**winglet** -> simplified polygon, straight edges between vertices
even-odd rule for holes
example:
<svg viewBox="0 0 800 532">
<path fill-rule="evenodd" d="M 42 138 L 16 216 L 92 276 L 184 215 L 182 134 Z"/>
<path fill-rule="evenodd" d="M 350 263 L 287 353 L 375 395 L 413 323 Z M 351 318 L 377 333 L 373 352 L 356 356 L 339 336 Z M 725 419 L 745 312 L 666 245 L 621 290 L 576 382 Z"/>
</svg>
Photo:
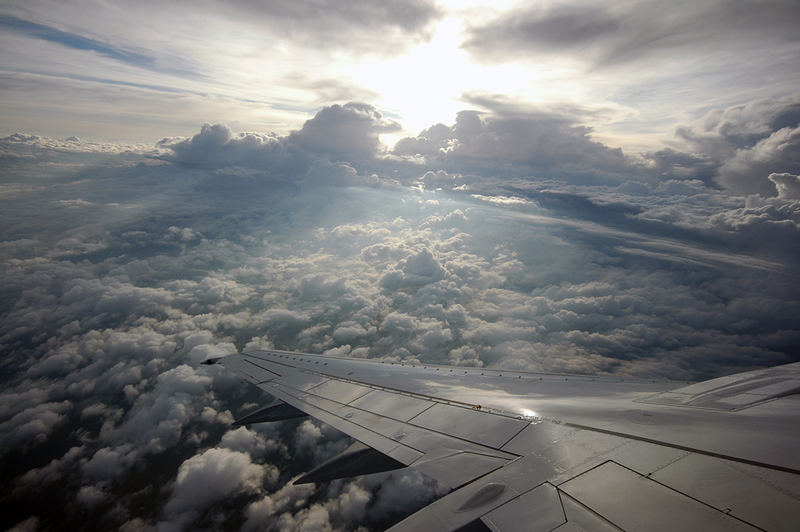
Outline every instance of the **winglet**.
<svg viewBox="0 0 800 532">
<path fill-rule="evenodd" d="M 340 454 L 326 461 L 293 482 L 294 485 L 320 482 L 361 475 L 387 471 L 407 467 L 402 463 L 378 451 L 359 442 L 356 442 Z"/>
</svg>

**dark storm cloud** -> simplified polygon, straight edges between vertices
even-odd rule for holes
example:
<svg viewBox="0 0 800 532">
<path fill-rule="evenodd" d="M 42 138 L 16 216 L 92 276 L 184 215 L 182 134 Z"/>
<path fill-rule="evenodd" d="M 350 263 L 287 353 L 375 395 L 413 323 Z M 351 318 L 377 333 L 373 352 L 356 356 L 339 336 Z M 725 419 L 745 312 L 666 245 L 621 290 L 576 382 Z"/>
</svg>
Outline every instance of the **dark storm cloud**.
<svg viewBox="0 0 800 532">
<path fill-rule="evenodd" d="M 535 58 L 539 54 L 581 53 L 579 59 L 592 61 L 595 65 L 609 65 L 644 59 L 661 53 L 676 54 L 702 45 L 704 53 L 713 53 L 733 47 L 745 49 L 748 43 L 764 48 L 798 42 L 796 28 L 800 15 L 797 3 L 790 0 L 772 0 L 764 2 L 741 2 L 737 0 L 716 0 L 702 3 L 684 1 L 667 4 L 652 1 L 623 3 L 603 6 L 581 2 L 525 7 L 504 15 L 484 25 L 472 28 L 463 47 L 479 59 L 492 60 Z"/>
</svg>

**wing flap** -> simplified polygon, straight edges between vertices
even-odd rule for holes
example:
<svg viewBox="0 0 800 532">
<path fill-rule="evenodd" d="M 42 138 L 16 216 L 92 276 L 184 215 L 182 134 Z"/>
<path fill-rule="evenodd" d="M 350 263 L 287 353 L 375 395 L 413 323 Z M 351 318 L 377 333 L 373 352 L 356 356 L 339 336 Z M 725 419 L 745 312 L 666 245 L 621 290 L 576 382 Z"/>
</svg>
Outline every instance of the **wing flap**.
<svg viewBox="0 0 800 532">
<path fill-rule="evenodd" d="M 517 456 L 498 449 L 524 428 L 529 422 L 488 412 L 476 411 L 464 406 L 459 406 L 354 382 L 304 368 L 294 368 L 287 362 L 273 363 L 261 356 L 236 355 L 220 359 L 222 364 L 242 372 L 247 378 L 265 391 L 297 409 L 325 422 L 404 465 L 411 465 L 448 487 L 457 487 L 501 467 Z M 253 375 L 251 366 L 270 373 L 284 372 L 281 376 L 273 375 L 267 380 L 261 380 L 263 374 Z"/>
<path fill-rule="evenodd" d="M 687 453 L 682 457 L 651 474 L 652 479 L 712 506 L 718 510 L 752 523 L 757 523 L 759 527 L 769 530 L 791 530 L 787 523 L 800 523 L 800 479 L 798 475 L 691 453 Z"/>
<path fill-rule="evenodd" d="M 410 465 L 429 475 L 445 486 L 456 487 L 502 466 L 516 456 L 470 441 L 461 439 L 407 422 L 402 422 L 345 404 L 314 395 L 314 387 L 305 393 L 277 382 L 259 384 L 261 388 L 345 433 L 406 465 Z M 469 453 L 471 460 L 456 460 L 459 454 Z"/>
<path fill-rule="evenodd" d="M 624 530 L 700 530 L 715 531 L 756 530 L 745 523 L 653 480 L 611 461 L 609 461 L 558 486 L 560 490 Z"/>
<path fill-rule="evenodd" d="M 259 385 L 262 389 L 297 408 L 351 436 L 361 442 L 379 451 L 408 465 L 423 456 L 423 453 L 376 432 L 368 429 L 350 421 L 340 414 L 340 404 L 321 398 L 317 398 L 309 394 L 304 394 L 290 388 L 263 383 Z"/>
<path fill-rule="evenodd" d="M 456 488 L 502 467 L 508 463 L 507 459 L 499 457 L 468 452 L 460 452 L 442 457 L 425 457 L 421 458 L 413 464 L 414 468 L 445 485 Z"/>
<path fill-rule="evenodd" d="M 616 437 L 589 430 L 578 429 L 569 433 L 549 446 L 513 461 L 442 498 L 393 527 L 393 532 L 436 528 L 454 530 L 480 519 L 489 529 L 498 531 L 571 529 L 612 530 L 756 530 L 791 530 L 800 519 L 800 477 L 795 474 L 669 448 L 662 445 Z M 491 489 L 492 497 L 480 496 Z"/>
<path fill-rule="evenodd" d="M 491 529 L 498 532 L 505 532 L 522 529 L 528 526 L 527 530 L 552 530 L 567 522 L 557 488 L 551 484 L 545 483 L 510 501 L 483 516 L 481 520 Z"/>
<path fill-rule="evenodd" d="M 622 530 L 598 514 L 570 497 L 564 493 L 559 491 L 559 496 L 564 513 L 567 522 L 555 529 L 559 532 L 575 531 L 586 532 L 584 531 L 601 532 L 617 532 Z"/>
</svg>

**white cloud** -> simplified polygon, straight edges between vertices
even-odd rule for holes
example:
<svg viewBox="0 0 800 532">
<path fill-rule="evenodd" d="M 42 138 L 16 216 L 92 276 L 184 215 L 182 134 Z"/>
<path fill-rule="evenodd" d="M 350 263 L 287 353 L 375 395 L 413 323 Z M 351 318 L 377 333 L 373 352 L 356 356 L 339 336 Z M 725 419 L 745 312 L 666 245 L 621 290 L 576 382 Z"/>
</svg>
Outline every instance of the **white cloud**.
<svg viewBox="0 0 800 532">
<path fill-rule="evenodd" d="M 734 156 L 723 164 L 719 172 L 719 183 L 737 193 L 745 194 L 752 193 L 760 193 L 765 196 L 774 195 L 773 183 L 769 176 L 774 173 L 800 173 L 800 127 L 790 128 L 786 127 L 778 130 L 749 148 L 738 150 Z"/>
<path fill-rule="evenodd" d="M 387 271 L 381 278 L 381 285 L 388 290 L 396 290 L 404 288 L 412 288 L 438 281 L 445 278 L 446 272 L 437 259 L 429 249 L 426 248 L 399 261 L 394 268 Z"/>
<path fill-rule="evenodd" d="M 245 427 L 239 427 L 238 429 L 229 431 L 224 434 L 220 442 L 220 446 L 234 451 L 247 453 L 252 456 L 256 456 L 264 452 L 266 448 L 266 440 L 259 434 L 252 431 Z"/>
<path fill-rule="evenodd" d="M 221 448 L 214 448 L 194 456 L 183 462 L 178 471 L 173 492 L 164 510 L 166 520 L 159 525 L 164 530 L 185 528 L 197 515 L 199 511 L 214 502 L 241 492 L 260 490 L 265 472 L 263 466 L 252 463 L 249 456 L 244 453 Z"/>
<path fill-rule="evenodd" d="M 773 182 L 777 190 L 779 198 L 789 200 L 800 200 L 800 176 L 787 173 L 773 173 L 768 176 L 769 180 Z"/>
<path fill-rule="evenodd" d="M 352 482 L 339 496 L 336 500 L 335 509 L 344 522 L 353 523 L 359 523 L 363 522 L 365 516 L 372 497 L 371 493 Z"/>
</svg>

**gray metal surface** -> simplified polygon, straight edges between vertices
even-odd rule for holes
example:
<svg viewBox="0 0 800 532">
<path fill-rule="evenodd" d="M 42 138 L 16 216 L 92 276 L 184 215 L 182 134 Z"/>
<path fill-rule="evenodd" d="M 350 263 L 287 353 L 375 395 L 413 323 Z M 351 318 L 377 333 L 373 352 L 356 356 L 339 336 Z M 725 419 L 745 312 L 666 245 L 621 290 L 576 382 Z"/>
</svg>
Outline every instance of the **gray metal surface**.
<svg viewBox="0 0 800 532">
<path fill-rule="evenodd" d="M 483 516 L 482 521 L 491 529 L 498 532 L 504 532 L 538 530 L 553 530 L 567 521 L 563 510 L 558 492 L 555 486 L 545 483 L 510 501 Z"/>
<path fill-rule="evenodd" d="M 393 530 L 454 529 L 482 518 L 489 528 L 508 530 L 514 523 L 531 522 L 539 529 L 675 529 L 683 527 L 707 530 L 757 527 L 768 530 L 790 530 L 800 521 L 800 410 L 800 363 L 688 385 L 681 383 L 383 363 L 366 360 L 273 351 L 260 351 L 223 358 L 219 361 L 275 397 L 347 433 L 367 445 L 430 476 L 456 490 L 395 526 Z M 535 506 L 533 497 L 552 505 Z"/>
<path fill-rule="evenodd" d="M 616 532 L 622 529 L 605 519 L 595 512 L 571 498 L 563 492 L 559 492 L 561 502 L 567 522 L 554 530 L 561 532 L 566 532 L 575 530 L 583 532 L 587 531 L 598 532 Z"/>
<path fill-rule="evenodd" d="M 679 530 L 730 531 L 756 530 L 747 524 L 613 462 L 607 462 L 559 486 L 560 490 L 624 530 L 670 531 Z"/>
<path fill-rule="evenodd" d="M 357 399 L 369 393 L 372 389 L 368 387 L 355 384 L 350 382 L 346 382 L 335 380 L 329 380 L 308 390 L 315 395 L 338 401 L 344 403 L 348 403 Z"/>
<path fill-rule="evenodd" d="M 800 503 L 797 498 L 800 487 L 800 476 L 778 471 L 770 471 L 758 467 L 690 453 L 655 472 L 651 478 L 726 513 L 771 531 L 796 530 L 800 527 Z"/>
<path fill-rule="evenodd" d="M 481 405 L 483 411 L 497 411 L 522 417 L 550 419 L 582 427 L 609 431 L 649 441 L 663 441 L 679 447 L 800 471 L 800 454 L 793 451 L 800 438 L 800 402 L 797 395 L 779 397 L 733 412 L 640 402 L 659 393 L 682 388 L 680 383 L 553 375 L 500 371 L 451 369 L 446 367 L 387 364 L 367 360 L 261 351 L 250 357 L 269 370 L 288 372 L 288 363 L 331 377 L 342 378 L 388 391 L 401 390 L 422 399 L 456 403 L 468 406 Z M 780 367 L 782 378 L 791 378 L 800 385 L 800 363 Z M 729 384 L 737 381 L 735 376 L 726 378 Z M 285 365 L 265 363 L 274 360 Z M 221 361 L 228 366 L 229 356 Z M 750 379 L 754 374 L 749 373 L 743 378 Z"/>
<path fill-rule="evenodd" d="M 431 401 L 380 390 L 373 390 L 364 396 L 351 402 L 350 405 L 359 408 L 371 411 L 377 414 L 402 421 L 407 421 L 435 404 Z"/>
<path fill-rule="evenodd" d="M 496 415 L 487 415 L 479 410 L 438 403 L 408 421 L 415 425 L 469 440 L 480 444 L 499 449 L 528 425 L 527 421 Z"/>
</svg>

